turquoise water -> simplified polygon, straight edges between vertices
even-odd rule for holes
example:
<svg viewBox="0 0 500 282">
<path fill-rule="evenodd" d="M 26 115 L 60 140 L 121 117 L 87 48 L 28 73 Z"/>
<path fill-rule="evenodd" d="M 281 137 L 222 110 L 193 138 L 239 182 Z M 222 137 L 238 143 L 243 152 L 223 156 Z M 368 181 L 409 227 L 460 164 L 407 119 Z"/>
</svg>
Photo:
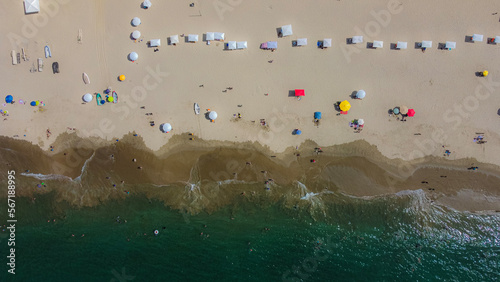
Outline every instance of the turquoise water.
<svg viewBox="0 0 500 282">
<path fill-rule="evenodd" d="M 39 196 L 35 205 L 26 199 L 18 202 L 18 227 L 16 231 L 16 275 L 7 275 L 5 267 L 0 277 L 1 281 L 278 281 L 427 281 L 431 280 L 458 281 L 498 281 L 500 270 L 500 220 L 498 216 L 456 212 L 432 205 L 420 191 L 394 196 L 364 200 L 336 194 L 329 195 L 330 201 L 303 200 L 293 208 L 285 208 L 284 203 L 266 204 L 251 203 L 244 200 L 211 214 L 202 213 L 195 215 L 170 210 L 161 203 L 140 197 L 130 197 L 126 200 L 110 202 L 94 208 L 73 209 L 62 203 L 54 203 L 51 195 Z M 4 250 L 6 242 L 4 231 L 1 243 Z M 157 237 L 152 234 L 155 228 L 161 232 Z"/>
</svg>

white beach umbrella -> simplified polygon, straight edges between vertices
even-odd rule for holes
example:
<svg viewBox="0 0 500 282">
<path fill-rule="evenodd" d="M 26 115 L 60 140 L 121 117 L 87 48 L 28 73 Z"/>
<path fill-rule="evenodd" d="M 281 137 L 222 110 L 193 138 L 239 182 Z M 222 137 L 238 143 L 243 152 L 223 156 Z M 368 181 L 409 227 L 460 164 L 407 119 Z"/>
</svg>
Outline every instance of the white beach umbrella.
<svg viewBox="0 0 500 282">
<path fill-rule="evenodd" d="M 136 30 L 132 32 L 132 38 L 136 39 L 140 38 L 141 34 L 141 32 L 137 30 Z"/>
<path fill-rule="evenodd" d="M 364 90 L 359 90 L 358 92 L 357 90 L 356 97 L 356 98 L 361 99 L 365 98 L 366 94 Z"/>
<path fill-rule="evenodd" d="M 198 40 L 198 35 L 196 34 L 189 34 L 188 37 L 188 42 L 197 42 Z"/>
<path fill-rule="evenodd" d="M 399 49 L 407 49 L 407 42 L 400 42 L 398 41 L 396 45 L 396 48 Z"/>
<path fill-rule="evenodd" d="M 83 94 L 82 100 L 87 103 L 92 101 L 93 99 L 93 98 L 92 94 L 88 93 L 87 92 L 84 96 Z"/>
<path fill-rule="evenodd" d="M 421 47 L 424 48 L 432 48 L 432 41 L 422 41 L 421 43 Z"/>
<path fill-rule="evenodd" d="M 207 32 L 206 34 L 206 38 L 204 38 L 208 41 L 216 40 L 215 39 L 214 32 Z"/>
<path fill-rule="evenodd" d="M 383 41 L 373 41 L 372 46 L 374 48 L 383 48 Z"/>
<path fill-rule="evenodd" d="M 445 48 L 448 49 L 455 49 L 456 47 L 456 42 L 454 42 L 446 41 Z"/>
<path fill-rule="evenodd" d="M 152 4 L 150 0 L 146 0 L 142 3 L 142 7 L 144 8 L 148 8 L 151 7 Z"/>
<path fill-rule="evenodd" d="M 352 39 L 351 43 L 352 42 L 354 44 L 358 43 L 362 43 L 363 41 L 363 36 L 353 36 Z"/>
<path fill-rule="evenodd" d="M 209 114 L 209 118 L 212 120 L 215 120 L 218 116 L 216 112 L 215 111 L 211 111 Z"/>
<path fill-rule="evenodd" d="M 499 42 L 500 44 L 500 36 L 496 36 L 494 40 L 494 43 L 498 44 Z"/>
<path fill-rule="evenodd" d="M 482 42 L 483 40 L 483 35 L 479 34 L 473 34 L 472 39 L 472 41 L 477 42 L 475 41 L 479 42 Z"/>
<path fill-rule="evenodd" d="M 324 48 L 331 47 L 332 47 L 332 39 L 330 38 L 325 38 L 323 41 L 323 46 Z"/>
<path fill-rule="evenodd" d="M 237 44 L 236 41 L 229 41 L 226 46 L 228 47 L 225 47 L 229 50 L 233 50 L 236 49 Z"/>
<path fill-rule="evenodd" d="M 293 34 L 292 30 L 292 26 L 290 25 L 286 25 L 281 27 L 282 36 L 284 37 L 285 36 L 289 36 Z"/>
<path fill-rule="evenodd" d="M 307 38 L 300 38 L 295 42 L 297 42 L 297 46 L 303 46 L 307 45 Z"/>
<path fill-rule="evenodd" d="M 37 13 L 40 12 L 40 7 L 39 0 L 24 0 L 25 12 L 27 14 L 33 13 Z"/>
<path fill-rule="evenodd" d="M 134 61 L 138 59 L 138 54 L 135 52 L 131 52 L 129 55 L 129 60 Z"/>
<path fill-rule="evenodd" d="M 162 124 L 161 128 L 162 132 L 167 133 L 171 131 L 172 129 L 172 128 L 171 124 L 167 123 L 163 123 L 165 124 Z"/>
<path fill-rule="evenodd" d="M 364 120 L 362 119 L 358 119 L 358 125 L 363 125 L 364 124 Z"/>
<path fill-rule="evenodd" d="M 224 41 L 225 37 L 225 33 L 217 32 L 215 32 L 214 35 L 214 39 L 220 41 Z"/>
<path fill-rule="evenodd" d="M 179 43 L 179 36 L 177 35 L 173 35 L 169 37 L 170 41 L 170 44 L 175 44 Z"/>
<path fill-rule="evenodd" d="M 246 49 L 247 47 L 247 41 L 239 41 L 241 42 L 237 42 L 237 49 Z"/>
<path fill-rule="evenodd" d="M 141 22 L 140 18 L 136 17 L 134 17 L 131 22 L 132 25 L 136 27 L 137 26 L 141 24 Z"/>
<path fill-rule="evenodd" d="M 159 39 L 153 39 L 151 40 L 150 41 L 150 47 L 157 47 L 161 46 L 161 40 Z"/>
</svg>

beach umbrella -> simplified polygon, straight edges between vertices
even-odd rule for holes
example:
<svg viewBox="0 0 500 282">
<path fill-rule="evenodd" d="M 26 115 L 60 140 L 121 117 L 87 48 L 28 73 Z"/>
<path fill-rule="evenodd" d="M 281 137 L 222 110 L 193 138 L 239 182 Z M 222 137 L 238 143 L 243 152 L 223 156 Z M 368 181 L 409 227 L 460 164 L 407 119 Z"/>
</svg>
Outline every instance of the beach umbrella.
<svg viewBox="0 0 500 282">
<path fill-rule="evenodd" d="M 357 90 L 356 97 L 356 98 L 361 99 L 365 98 L 366 94 L 364 90 L 359 90 L 358 92 Z"/>
<path fill-rule="evenodd" d="M 135 52 L 131 52 L 129 55 L 129 60 L 134 61 L 138 59 L 138 54 Z"/>
<path fill-rule="evenodd" d="M 163 123 L 165 124 L 162 124 L 161 128 L 162 132 L 167 133 L 171 131 L 172 129 L 172 128 L 171 124 L 167 123 Z"/>
<path fill-rule="evenodd" d="M 343 101 L 339 104 L 339 107 L 342 112 L 343 111 L 348 112 L 351 107 L 350 103 L 346 100 L 345 100 Z"/>
<path fill-rule="evenodd" d="M 87 94 L 83 95 L 82 100 L 83 98 L 83 101 L 87 103 L 93 100 L 93 96 L 89 93 L 85 93 Z"/>
<path fill-rule="evenodd" d="M 364 125 L 364 120 L 362 119 L 358 119 L 357 123 L 358 121 L 358 125 Z"/>
<path fill-rule="evenodd" d="M 30 104 L 32 106 L 36 106 L 37 105 L 35 101 L 31 101 Z"/>
<path fill-rule="evenodd" d="M 134 17 L 131 22 L 132 25 L 136 27 L 137 26 L 141 24 L 141 22 L 140 18 L 136 17 Z"/>
<path fill-rule="evenodd" d="M 413 117 L 415 114 L 415 113 L 414 109 L 409 109 L 408 111 L 408 115 L 409 117 Z"/>
<path fill-rule="evenodd" d="M 404 106 L 401 106 L 400 109 L 399 108 L 401 114 L 404 115 L 408 114 L 408 107 Z"/>
<path fill-rule="evenodd" d="M 295 95 L 296 97 L 301 96 L 305 96 L 305 90 L 303 89 L 295 89 Z"/>
<path fill-rule="evenodd" d="M 152 4 L 150 0 L 146 0 L 142 3 L 142 7 L 146 9 L 150 7 L 151 7 Z"/>
<path fill-rule="evenodd" d="M 397 107 L 393 109 L 393 113 L 396 115 L 397 115 L 401 112 L 400 111 L 399 107 Z"/>
<path fill-rule="evenodd" d="M 124 81 L 126 77 L 124 76 L 126 75 L 120 75 L 119 78 L 120 81 Z"/>
<path fill-rule="evenodd" d="M 108 96 L 107 99 L 108 102 L 113 102 L 114 100 L 115 99 L 111 96 Z"/>
<path fill-rule="evenodd" d="M 298 129 L 295 130 L 295 135 L 301 135 L 302 131 Z"/>
<path fill-rule="evenodd" d="M 13 99 L 13 96 L 11 95 L 7 95 L 5 99 L 5 102 L 8 103 L 12 103 Z"/>
<path fill-rule="evenodd" d="M 216 112 L 215 111 L 211 111 L 209 114 L 209 118 L 212 120 L 215 120 L 218 116 Z"/>
<path fill-rule="evenodd" d="M 484 77 L 488 76 L 488 73 L 490 73 L 486 70 L 485 71 L 484 70 L 482 74 Z"/>
<path fill-rule="evenodd" d="M 132 37 L 133 39 L 137 39 L 140 38 L 141 34 L 141 32 L 137 30 L 136 30 L 132 32 Z"/>
</svg>

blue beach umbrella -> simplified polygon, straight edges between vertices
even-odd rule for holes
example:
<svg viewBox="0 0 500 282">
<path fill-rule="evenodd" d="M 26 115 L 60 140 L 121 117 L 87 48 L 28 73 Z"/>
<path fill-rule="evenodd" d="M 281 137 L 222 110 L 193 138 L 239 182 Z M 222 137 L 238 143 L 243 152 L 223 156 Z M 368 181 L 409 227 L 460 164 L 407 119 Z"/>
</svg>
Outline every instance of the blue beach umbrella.
<svg viewBox="0 0 500 282">
<path fill-rule="evenodd" d="M 396 115 L 397 115 L 401 112 L 400 111 L 399 107 L 397 107 L 393 109 L 393 113 Z"/>
<path fill-rule="evenodd" d="M 36 101 L 31 101 L 30 104 L 32 106 L 36 106 Z"/>
<path fill-rule="evenodd" d="M 301 135 L 302 131 L 298 129 L 295 130 L 295 135 Z"/>
<path fill-rule="evenodd" d="M 5 99 L 6 103 L 12 103 L 13 100 L 13 96 L 11 95 L 7 95 Z"/>
</svg>

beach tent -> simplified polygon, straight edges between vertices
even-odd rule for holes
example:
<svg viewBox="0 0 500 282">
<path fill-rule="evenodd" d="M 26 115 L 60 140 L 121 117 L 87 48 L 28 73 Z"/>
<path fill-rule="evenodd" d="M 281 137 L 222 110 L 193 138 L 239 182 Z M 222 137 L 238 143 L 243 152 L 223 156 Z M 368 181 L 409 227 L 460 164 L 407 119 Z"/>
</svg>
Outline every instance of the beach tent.
<svg viewBox="0 0 500 282">
<path fill-rule="evenodd" d="M 383 41 L 373 41 L 372 46 L 372 48 L 383 48 Z"/>
<path fill-rule="evenodd" d="M 479 34 L 473 34 L 472 39 L 472 41 L 477 42 L 475 41 L 479 42 L 482 42 L 483 40 L 483 35 Z"/>
<path fill-rule="evenodd" d="M 364 125 L 364 120 L 362 119 L 358 119 L 357 122 L 357 124 L 361 126 Z"/>
<path fill-rule="evenodd" d="M 323 40 L 323 44 L 322 47 L 325 48 L 332 47 L 332 39 L 330 38 L 325 39 Z"/>
<path fill-rule="evenodd" d="M 140 38 L 141 34 L 141 32 L 137 30 L 136 30 L 132 32 L 132 37 L 133 39 L 137 39 Z"/>
<path fill-rule="evenodd" d="M 446 41 L 445 48 L 448 49 L 455 49 L 456 47 L 456 42 L 454 42 Z"/>
<path fill-rule="evenodd" d="M 351 107 L 350 103 L 346 100 L 345 100 L 343 101 L 339 104 L 339 106 L 340 110 L 345 112 L 349 111 Z"/>
<path fill-rule="evenodd" d="M 409 109 L 408 111 L 408 115 L 409 117 L 413 117 L 415 114 L 415 113 L 414 109 Z"/>
<path fill-rule="evenodd" d="M 206 41 L 210 41 L 215 39 L 214 32 L 207 32 L 206 35 Z"/>
<path fill-rule="evenodd" d="M 407 42 L 400 42 L 398 41 L 396 45 L 396 48 L 399 49 L 407 49 Z"/>
<path fill-rule="evenodd" d="M 225 34 L 224 33 L 216 32 L 214 34 L 214 39 L 218 41 L 224 41 L 225 37 Z"/>
<path fill-rule="evenodd" d="M 171 124 L 167 123 L 165 123 L 161 125 L 161 131 L 165 133 L 169 133 L 172 129 L 172 128 Z"/>
<path fill-rule="evenodd" d="M 408 113 L 409 110 L 408 107 L 404 106 L 401 106 L 399 109 L 400 113 L 403 115 L 409 114 Z"/>
<path fill-rule="evenodd" d="M 226 49 L 231 50 L 235 50 L 236 48 L 236 41 L 228 41 L 230 42 L 226 43 Z"/>
<path fill-rule="evenodd" d="M 87 103 L 92 101 L 93 99 L 93 98 L 92 94 L 88 93 L 87 92 L 84 96 L 83 94 L 82 100 Z"/>
<path fill-rule="evenodd" d="M 27 14 L 33 13 L 37 13 L 40 12 L 40 7 L 39 0 L 24 0 L 25 12 Z"/>
<path fill-rule="evenodd" d="M 218 116 L 216 112 L 215 111 L 211 111 L 209 114 L 209 119 L 213 120 L 217 119 Z"/>
<path fill-rule="evenodd" d="M 198 40 L 198 35 L 196 34 L 189 34 L 188 37 L 188 42 L 197 42 Z"/>
<path fill-rule="evenodd" d="M 150 47 L 156 47 L 161 46 L 161 40 L 159 39 L 153 39 L 151 40 L 150 41 Z"/>
<path fill-rule="evenodd" d="M 292 26 L 290 25 L 286 25 L 281 27 L 281 34 L 284 38 L 284 36 L 289 36 L 293 34 L 292 30 Z"/>
<path fill-rule="evenodd" d="M 129 55 L 129 60 L 134 61 L 138 59 L 138 54 L 135 52 L 131 52 Z"/>
<path fill-rule="evenodd" d="M 301 96 L 305 96 L 305 90 L 303 89 L 295 89 L 295 96 L 297 97 Z"/>
<path fill-rule="evenodd" d="M 496 36 L 494 39 L 494 43 L 496 44 L 500 43 L 500 36 Z"/>
<path fill-rule="evenodd" d="M 150 0 L 146 0 L 142 3 L 142 7 L 146 9 L 149 9 L 147 8 L 151 7 L 152 4 Z"/>
<path fill-rule="evenodd" d="M 361 99 L 365 98 L 366 94 L 364 90 L 359 90 L 358 92 L 357 90 L 356 97 L 357 99 Z"/>
<path fill-rule="evenodd" d="M 13 96 L 11 95 L 7 95 L 5 99 L 5 102 L 8 103 L 12 103 L 13 99 Z"/>
<path fill-rule="evenodd" d="M 175 44 L 179 43 L 179 37 L 178 35 L 174 35 L 169 37 L 170 43 L 171 44 Z"/>
<path fill-rule="evenodd" d="M 239 41 L 241 42 L 237 42 L 236 47 L 238 49 L 247 49 L 247 41 Z"/>
<path fill-rule="evenodd" d="M 354 44 L 358 43 L 362 43 L 363 41 L 363 36 L 353 36 L 351 42 Z"/>
<path fill-rule="evenodd" d="M 297 46 L 303 46 L 307 45 L 307 38 L 299 38 L 301 39 L 297 39 Z"/>
<path fill-rule="evenodd" d="M 421 44 L 421 48 L 432 48 L 432 41 L 422 41 Z"/>
<path fill-rule="evenodd" d="M 131 22 L 132 26 L 136 27 L 141 24 L 141 22 L 140 18 L 136 17 L 134 17 Z"/>
</svg>

